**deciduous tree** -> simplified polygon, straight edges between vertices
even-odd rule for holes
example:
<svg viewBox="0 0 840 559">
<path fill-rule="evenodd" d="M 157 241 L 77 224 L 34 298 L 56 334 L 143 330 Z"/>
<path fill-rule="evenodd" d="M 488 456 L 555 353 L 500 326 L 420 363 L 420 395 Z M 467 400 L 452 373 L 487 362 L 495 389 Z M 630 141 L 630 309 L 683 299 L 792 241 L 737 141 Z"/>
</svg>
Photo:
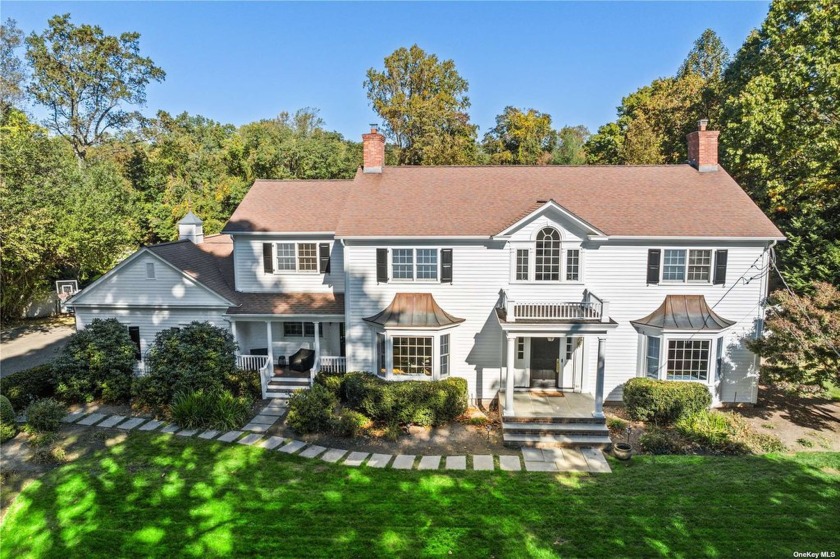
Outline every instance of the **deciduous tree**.
<svg viewBox="0 0 840 559">
<path fill-rule="evenodd" d="M 551 116 L 533 109 L 524 110 L 509 106 L 496 118 L 496 125 L 485 135 L 482 147 L 490 157 L 490 162 L 496 164 L 546 164 L 551 161 L 553 152 L 557 145 L 557 133 L 552 127 Z"/>
</svg>

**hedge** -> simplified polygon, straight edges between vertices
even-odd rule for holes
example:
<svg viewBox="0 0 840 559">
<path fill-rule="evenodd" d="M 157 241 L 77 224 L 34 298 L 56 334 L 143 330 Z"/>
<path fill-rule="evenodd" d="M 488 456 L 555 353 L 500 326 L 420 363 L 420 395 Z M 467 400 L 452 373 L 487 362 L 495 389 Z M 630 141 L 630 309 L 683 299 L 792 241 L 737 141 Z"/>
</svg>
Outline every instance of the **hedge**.
<svg viewBox="0 0 840 559">
<path fill-rule="evenodd" d="M 8 398 L 14 409 L 21 410 L 36 400 L 43 398 L 53 397 L 55 393 L 55 388 L 52 364 L 48 363 L 26 370 L 14 373 L 0 379 L 0 394 Z"/>
<path fill-rule="evenodd" d="M 623 391 L 623 399 L 629 416 L 635 420 L 651 422 L 659 424 L 668 424 L 686 415 L 690 415 L 709 408 L 712 402 L 710 393 L 705 385 L 691 382 L 669 381 L 656 380 L 645 378 L 633 378 L 626 382 Z"/>
<path fill-rule="evenodd" d="M 4 442 L 14 437 L 17 433 L 17 427 L 15 421 L 15 412 L 9 400 L 5 396 L 0 396 L 0 443 Z"/>
</svg>

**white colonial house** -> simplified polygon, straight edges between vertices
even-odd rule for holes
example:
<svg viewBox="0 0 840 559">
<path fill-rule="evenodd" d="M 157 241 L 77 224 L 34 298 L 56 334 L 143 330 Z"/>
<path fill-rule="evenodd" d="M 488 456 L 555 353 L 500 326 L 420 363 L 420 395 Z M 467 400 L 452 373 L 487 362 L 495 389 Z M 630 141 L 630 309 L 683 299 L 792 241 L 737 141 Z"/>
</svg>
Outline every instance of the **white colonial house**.
<svg viewBox="0 0 840 559">
<path fill-rule="evenodd" d="M 716 405 L 756 402 L 759 360 L 744 344 L 761 332 L 771 246 L 784 237 L 717 162 L 718 132 L 706 130 L 705 122 L 688 136 L 690 160 L 688 164 L 637 166 L 489 166 L 385 167 L 383 136 L 374 129 L 364 136 L 364 164 L 352 180 L 257 180 L 220 235 L 203 236 L 201 221 L 190 212 L 180 223 L 180 241 L 144 247 L 71 299 L 79 329 L 98 317 L 116 317 L 125 324 L 138 347 L 140 371 L 144 354 L 158 331 L 198 320 L 229 328 L 238 342 L 241 367 L 260 369 L 266 396 L 308 386 L 318 370 L 367 371 L 390 381 L 465 377 L 473 401 L 486 403 L 499 396 L 509 441 L 580 436 L 595 443 L 604 437 L 602 403 L 621 400 L 623 382 L 638 376 L 700 383 L 708 387 Z M 569 418 L 573 428 L 552 428 L 548 419 L 537 433 L 517 428 L 534 417 Z M 310 355 L 311 370 L 300 366 L 300 356 Z"/>
</svg>

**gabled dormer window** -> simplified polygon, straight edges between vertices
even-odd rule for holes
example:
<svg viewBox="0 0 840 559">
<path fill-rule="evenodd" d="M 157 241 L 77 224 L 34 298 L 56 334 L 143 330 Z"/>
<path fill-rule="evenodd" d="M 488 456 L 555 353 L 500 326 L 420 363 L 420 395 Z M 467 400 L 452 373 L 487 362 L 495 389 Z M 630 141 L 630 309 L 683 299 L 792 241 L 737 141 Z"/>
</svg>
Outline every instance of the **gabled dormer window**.
<svg viewBox="0 0 840 559">
<path fill-rule="evenodd" d="M 512 266 L 512 280 L 519 282 L 580 282 L 582 266 L 580 243 L 576 240 L 567 242 L 563 242 L 560 232 L 552 227 L 544 227 L 537 234 L 529 245 L 524 246 L 523 242 L 519 241 L 513 242 L 514 246 Z"/>
</svg>

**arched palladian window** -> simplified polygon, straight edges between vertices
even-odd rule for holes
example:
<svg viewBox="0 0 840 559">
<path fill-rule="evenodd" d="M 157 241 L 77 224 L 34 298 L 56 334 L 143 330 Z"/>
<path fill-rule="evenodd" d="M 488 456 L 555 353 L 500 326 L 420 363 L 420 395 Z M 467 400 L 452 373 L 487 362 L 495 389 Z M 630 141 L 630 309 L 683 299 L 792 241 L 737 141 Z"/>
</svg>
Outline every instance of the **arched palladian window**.
<svg viewBox="0 0 840 559">
<path fill-rule="evenodd" d="M 539 232 L 536 238 L 535 281 L 559 281 L 560 277 L 560 264 L 561 246 L 560 233 L 555 229 L 550 227 L 546 227 Z"/>
</svg>

